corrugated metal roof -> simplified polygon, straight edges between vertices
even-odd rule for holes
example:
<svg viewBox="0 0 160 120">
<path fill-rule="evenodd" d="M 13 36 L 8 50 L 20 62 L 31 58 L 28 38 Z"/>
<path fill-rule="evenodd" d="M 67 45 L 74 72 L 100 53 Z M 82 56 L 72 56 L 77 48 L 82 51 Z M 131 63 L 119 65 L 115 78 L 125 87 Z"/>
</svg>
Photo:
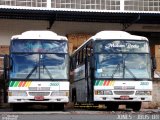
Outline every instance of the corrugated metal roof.
<svg viewBox="0 0 160 120">
<path fill-rule="evenodd" d="M 152 14 L 160 14 L 160 11 L 131 11 L 123 10 L 125 11 L 117 10 L 101 10 L 87 9 L 75 9 L 61 8 L 54 8 L 40 7 L 33 7 L 19 6 L 12 6 L 0 5 L 0 10 L 1 8 L 5 9 L 3 8 L 7 9 L 11 9 L 26 10 L 36 10 L 51 11 L 59 11 L 74 12 L 91 12 L 106 13 L 137 13 Z"/>
<path fill-rule="evenodd" d="M 62 21 L 71 21 L 90 22 L 100 22 L 117 23 L 121 23 L 123 24 L 128 23 L 132 23 L 136 22 L 137 23 L 156 24 L 160 24 L 160 12 L 154 11 L 123 11 L 103 10 L 98 10 L 78 9 L 74 9 L 54 8 L 49 8 L 35 7 L 31 7 L 11 6 L 2 6 L 1 4 L 0 9 L 0 18 L 13 19 L 30 19 L 37 20 Z"/>
</svg>

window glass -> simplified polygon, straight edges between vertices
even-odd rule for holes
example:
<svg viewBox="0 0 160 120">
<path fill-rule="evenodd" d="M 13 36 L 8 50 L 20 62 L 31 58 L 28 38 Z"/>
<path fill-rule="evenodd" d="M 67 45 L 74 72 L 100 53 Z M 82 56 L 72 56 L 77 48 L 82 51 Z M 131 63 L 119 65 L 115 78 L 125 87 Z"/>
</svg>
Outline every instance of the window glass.
<svg viewBox="0 0 160 120">
<path fill-rule="evenodd" d="M 56 40 L 58 41 L 54 40 L 56 41 L 46 40 L 13 40 L 12 43 L 11 48 L 11 52 L 22 52 L 26 53 L 31 52 L 36 52 L 47 53 L 45 52 L 50 53 L 67 53 L 67 42 L 65 41 L 60 41 Z"/>
</svg>

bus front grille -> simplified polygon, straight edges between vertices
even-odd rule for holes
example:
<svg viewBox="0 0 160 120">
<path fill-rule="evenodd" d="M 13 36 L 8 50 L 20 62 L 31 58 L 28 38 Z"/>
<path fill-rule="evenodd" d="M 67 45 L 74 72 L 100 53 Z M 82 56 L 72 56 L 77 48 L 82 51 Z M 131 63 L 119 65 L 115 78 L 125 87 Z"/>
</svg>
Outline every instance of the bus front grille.
<svg viewBox="0 0 160 120">
<path fill-rule="evenodd" d="M 29 87 L 29 90 L 32 91 L 49 91 L 50 89 L 50 87 Z"/>
<path fill-rule="evenodd" d="M 114 91 L 114 94 L 117 95 L 133 95 L 134 93 L 134 91 Z"/>
<path fill-rule="evenodd" d="M 32 96 L 49 96 L 50 94 L 50 92 L 29 92 L 29 95 Z"/>
<path fill-rule="evenodd" d="M 114 89 L 117 90 L 123 90 L 125 88 L 127 90 L 134 90 L 135 88 L 135 86 L 114 86 Z"/>
</svg>

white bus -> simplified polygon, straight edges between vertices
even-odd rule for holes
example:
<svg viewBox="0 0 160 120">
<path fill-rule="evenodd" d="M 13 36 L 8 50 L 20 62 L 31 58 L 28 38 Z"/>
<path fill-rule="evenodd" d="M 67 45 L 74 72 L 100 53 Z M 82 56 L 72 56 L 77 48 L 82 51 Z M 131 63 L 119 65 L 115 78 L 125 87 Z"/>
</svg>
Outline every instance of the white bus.
<svg viewBox="0 0 160 120">
<path fill-rule="evenodd" d="M 37 103 L 42 104 L 47 104 L 50 109 L 63 110 L 64 108 L 64 104 L 69 102 L 69 75 L 68 73 L 69 67 L 68 41 L 66 37 L 57 35 L 57 34 L 51 31 L 26 31 L 20 35 L 16 35 L 11 38 L 10 51 L 9 57 L 10 59 L 9 75 L 8 98 L 8 102 L 12 104 L 14 110 L 21 109 L 28 103 L 33 104 Z"/>
<path fill-rule="evenodd" d="M 124 104 L 127 108 L 131 108 L 135 111 L 139 111 L 141 107 L 141 103 L 144 102 L 152 101 L 152 81 L 151 76 L 152 68 L 152 64 L 149 46 L 149 40 L 145 37 L 132 35 L 126 32 L 122 31 L 101 31 L 81 45 L 78 49 L 74 51 L 71 57 L 71 62 L 70 66 L 71 72 L 70 71 L 72 81 L 71 86 L 72 101 L 79 103 L 84 103 L 105 104 L 108 110 L 117 110 L 120 104 Z"/>
</svg>

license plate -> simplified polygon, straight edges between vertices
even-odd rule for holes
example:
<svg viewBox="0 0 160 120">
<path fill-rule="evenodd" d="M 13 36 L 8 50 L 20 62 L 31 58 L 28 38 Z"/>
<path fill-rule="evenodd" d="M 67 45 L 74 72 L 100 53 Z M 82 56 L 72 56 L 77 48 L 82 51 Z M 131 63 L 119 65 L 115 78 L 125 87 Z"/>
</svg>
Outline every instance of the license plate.
<svg viewBox="0 0 160 120">
<path fill-rule="evenodd" d="M 129 96 L 120 96 L 120 99 L 125 100 L 129 100 Z"/>
<path fill-rule="evenodd" d="M 35 100 L 40 101 L 44 100 L 44 96 L 35 96 L 34 98 Z"/>
</svg>

